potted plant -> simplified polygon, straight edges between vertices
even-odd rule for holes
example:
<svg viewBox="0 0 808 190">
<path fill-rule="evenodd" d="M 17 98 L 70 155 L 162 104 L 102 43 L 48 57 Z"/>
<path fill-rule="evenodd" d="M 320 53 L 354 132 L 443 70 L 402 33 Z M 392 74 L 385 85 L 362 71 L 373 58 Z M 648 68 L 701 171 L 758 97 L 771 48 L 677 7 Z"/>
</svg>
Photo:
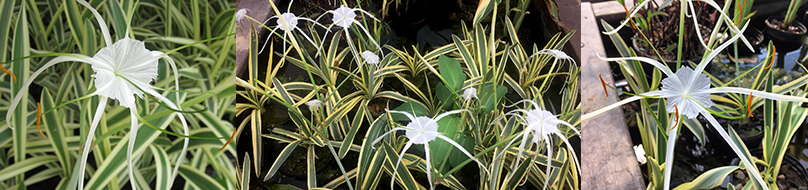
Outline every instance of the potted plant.
<svg viewBox="0 0 808 190">
<path fill-rule="evenodd" d="M 776 43 L 774 44 L 782 49 L 780 50 L 790 51 L 794 50 L 800 46 L 800 38 L 805 35 L 806 31 L 808 31 L 804 25 L 798 21 L 795 20 L 797 12 L 802 4 L 803 0 L 791 0 L 787 11 L 785 17 L 779 16 L 772 16 L 766 19 L 765 22 L 767 27 L 765 33 Z"/>
<path fill-rule="evenodd" d="M 640 13 L 632 17 L 633 21 L 637 25 L 633 39 L 632 37 L 633 47 L 640 56 L 653 58 L 658 60 L 662 59 L 669 64 L 676 65 L 677 49 L 679 42 L 679 35 L 670 35 L 677 33 L 679 29 L 680 22 L 679 18 L 682 13 L 680 3 L 680 1 L 676 0 L 671 3 L 659 5 L 654 2 L 648 3 L 643 6 L 635 6 L 641 9 Z M 686 34 L 682 43 L 683 47 L 682 60 L 690 60 L 694 62 L 699 62 L 704 49 L 700 41 L 706 42 L 704 38 L 709 36 L 715 21 L 717 17 L 714 10 L 701 6 L 696 6 L 694 9 L 699 23 L 695 23 L 690 18 L 684 21 L 684 30 Z M 697 31 L 701 35 L 696 35 Z M 690 14 L 694 14 L 692 10 Z"/>
</svg>

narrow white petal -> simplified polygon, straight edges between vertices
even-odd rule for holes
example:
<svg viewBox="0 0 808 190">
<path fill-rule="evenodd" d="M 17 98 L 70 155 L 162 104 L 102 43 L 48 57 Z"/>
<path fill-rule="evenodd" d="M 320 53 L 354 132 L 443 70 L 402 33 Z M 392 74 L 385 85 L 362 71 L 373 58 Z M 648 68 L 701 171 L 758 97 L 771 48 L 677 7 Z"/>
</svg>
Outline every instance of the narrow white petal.
<svg viewBox="0 0 808 190">
<path fill-rule="evenodd" d="M 773 100 L 783 101 L 804 102 L 808 102 L 808 98 L 794 96 L 778 94 L 748 89 L 744 88 L 734 87 L 724 87 L 722 88 L 712 88 L 713 93 L 734 93 L 745 94 L 747 95 L 751 93 L 754 96 L 760 97 Z"/>
<path fill-rule="evenodd" d="M 555 134 L 561 138 L 564 141 L 568 148 L 570 152 L 570 153 L 573 157 L 577 167 L 579 168 L 577 169 L 580 175 L 581 169 L 581 168 L 579 160 L 576 155 L 575 150 L 571 145 L 565 136 L 560 133 L 553 133 Z"/>
<path fill-rule="evenodd" d="M 661 70 L 665 75 L 669 77 L 674 76 L 674 73 L 667 66 L 667 65 L 661 63 L 656 60 L 650 58 L 644 57 L 627 57 L 611 58 L 601 57 L 598 53 L 597 55 L 601 60 L 608 61 L 613 61 L 632 60 L 641 61 L 651 65 Z"/>
<path fill-rule="evenodd" d="M 147 93 L 151 95 L 167 105 L 171 108 L 176 110 L 180 110 L 179 106 L 172 102 L 168 99 L 150 88 L 142 88 L 145 85 L 134 83 L 143 89 Z M 191 139 L 185 138 L 183 148 L 179 156 L 175 166 L 172 173 L 172 176 L 169 181 L 173 181 L 178 174 L 178 170 L 181 163 L 187 152 L 187 148 L 190 140 Z M 177 117 L 179 117 L 185 131 L 184 135 L 188 136 L 188 128 L 186 119 L 182 113 L 177 113 Z"/>
<path fill-rule="evenodd" d="M 391 130 L 387 132 L 386 132 L 380 136 L 371 143 L 371 145 L 374 145 L 380 141 L 388 134 L 394 132 L 398 130 L 407 130 L 405 129 L 400 127 L 396 127 Z"/>
<path fill-rule="evenodd" d="M 668 137 L 669 135 L 667 142 L 665 162 L 664 175 L 664 190 L 669 190 L 670 188 L 670 182 L 672 167 L 674 164 L 674 159 L 673 154 L 674 156 L 674 150 L 676 139 L 678 135 L 678 129 L 673 129 L 675 130 L 669 130 L 668 133 Z M 707 115 L 709 114 L 705 114 L 705 118 Z M 675 123 L 671 124 L 675 125 Z"/>
<path fill-rule="evenodd" d="M 403 156 L 413 143 L 411 142 L 407 142 L 401 152 L 394 168 L 394 171 L 391 176 L 391 180 L 390 185 L 391 183 L 391 188 L 389 189 L 394 189 L 393 187 L 397 172 L 397 169 L 400 163 Z"/>
<path fill-rule="evenodd" d="M 73 54 L 69 56 L 59 56 L 49 61 L 29 76 L 28 80 L 22 85 L 18 92 L 15 96 L 10 105 L 7 111 L 6 119 L 6 123 L 12 130 L 15 129 L 11 125 L 11 119 L 14 112 L 17 107 L 23 96 L 28 96 L 27 90 L 36 78 L 39 75 L 43 72 L 48 68 L 56 64 L 71 61 L 87 63 L 93 63 L 92 58 L 84 55 L 77 54 Z"/>
<path fill-rule="evenodd" d="M 737 40 L 739 39 L 737 38 L 743 37 L 742 31 L 746 31 L 744 30 L 749 26 L 750 22 L 747 22 L 743 27 L 741 33 L 738 33 L 727 41 L 711 52 L 710 53 L 706 58 L 702 59 L 702 60 L 696 68 L 695 71 L 697 73 L 701 73 L 706 67 L 708 63 L 712 62 L 713 59 L 721 52 L 727 47 Z M 730 28 L 735 27 L 731 24 L 728 24 Z M 694 78 L 698 75 L 694 75 L 692 77 Z M 722 11 L 717 11 L 720 12 Z M 744 39 L 746 38 L 741 38 Z"/>
<path fill-rule="evenodd" d="M 365 26 L 360 23 L 359 22 L 354 20 L 353 22 L 361 28 L 368 37 L 368 40 L 372 42 L 373 42 L 374 45 L 376 45 L 380 52 L 383 52 L 381 48 L 378 43 L 377 43 L 373 37 L 368 31 Z"/>
<path fill-rule="evenodd" d="M 432 119 L 436 122 L 443 118 L 444 117 L 450 115 L 459 113 L 464 111 L 469 113 L 470 115 L 471 113 L 471 112 L 465 109 L 458 109 L 460 110 L 455 110 L 447 112 L 440 114 L 434 119 Z"/>
<path fill-rule="evenodd" d="M 698 40 L 703 46 L 705 48 L 709 50 L 711 50 L 710 49 L 706 43 L 704 41 L 700 31 L 701 31 L 700 28 L 701 25 L 697 24 L 694 28 L 695 28 L 697 36 L 699 40 Z M 691 11 L 693 15 L 696 15 L 692 1 L 687 1 L 687 2 L 689 5 L 690 11 Z M 692 16 L 693 20 L 693 23 L 698 23 L 697 18 L 698 17 L 694 16 Z"/>
<path fill-rule="evenodd" d="M 550 184 L 549 180 L 550 174 L 550 168 L 552 168 L 551 163 L 553 156 L 552 157 L 553 151 L 553 150 L 551 146 L 552 142 L 550 137 L 545 136 L 544 138 L 546 143 L 547 153 L 546 169 L 545 178 L 545 185 L 543 188 L 543 189 L 547 189 L 547 185 L 548 187 Z"/>
<path fill-rule="evenodd" d="M 415 121 L 415 117 L 411 114 L 407 112 L 392 110 L 386 110 L 386 112 L 393 113 L 403 114 L 404 115 L 408 117 L 411 121 Z"/>
<path fill-rule="evenodd" d="M 447 138 L 446 136 L 438 134 L 437 137 L 442 139 L 448 142 L 454 146 L 466 155 L 471 159 L 476 162 L 490 175 L 490 171 L 487 170 L 483 163 L 482 163 L 478 160 L 472 155 L 468 152 L 461 146 L 451 139 Z"/>
<path fill-rule="evenodd" d="M 618 26 L 618 27 L 611 31 L 603 32 L 603 34 L 609 35 L 613 34 L 617 32 L 624 26 L 628 23 L 630 23 L 629 19 L 633 19 L 632 18 L 641 8 L 639 7 L 645 7 L 645 6 L 649 1 L 645 1 L 639 4 L 640 5 L 634 6 L 638 8 L 636 8 L 632 11 L 627 19 L 620 23 L 622 24 Z"/>
<path fill-rule="evenodd" d="M 92 12 L 96 19 L 99 25 L 100 30 L 101 30 L 107 46 L 108 46 L 112 45 L 112 41 L 110 35 L 109 30 L 106 25 L 106 23 L 101 15 L 88 3 L 84 0 L 77 0 L 78 3 L 84 6 L 90 10 Z"/>
<path fill-rule="evenodd" d="M 718 121 L 706 110 L 702 108 L 702 113 L 704 116 L 721 136 L 730 146 L 737 155 L 745 165 L 748 171 L 758 183 L 762 186 L 764 190 L 768 190 L 766 183 L 761 177 L 757 169 L 748 158 L 746 158 L 739 148 L 732 141 L 729 136 L 724 130 Z"/>
<path fill-rule="evenodd" d="M 610 110 L 621 106 L 624 104 L 645 98 L 645 97 L 642 96 L 662 97 L 663 95 L 662 91 L 652 91 L 640 95 L 643 95 L 641 96 L 633 96 L 625 99 L 613 104 L 607 106 L 590 113 L 585 114 L 582 116 L 582 120 L 586 120 L 605 112 Z"/>
<path fill-rule="evenodd" d="M 132 155 L 136 141 L 137 132 L 138 128 L 137 111 L 137 106 L 130 107 L 131 121 L 131 125 L 130 136 L 128 144 L 127 154 L 127 158 L 129 174 L 129 179 L 132 190 L 137 190 L 137 187 L 135 179 L 133 162 Z"/>
<path fill-rule="evenodd" d="M 427 165 L 426 172 L 427 174 L 430 187 L 430 190 L 434 190 L 433 182 L 431 176 L 432 171 L 431 169 L 430 152 L 429 145 L 427 144 L 424 145 L 425 150 L 425 154 Z"/>
<path fill-rule="evenodd" d="M 80 160 L 79 173 L 81 173 L 79 178 L 71 180 L 78 180 L 78 184 L 79 190 L 83 190 L 85 170 L 88 156 L 94 135 L 96 129 L 106 106 L 108 98 L 104 97 L 101 97 L 96 111 L 91 124 L 90 128 L 87 132 L 87 138 L 85 141 L 84 146 Z"/>
<path fill-rule="evenodd" d="M 312 44 L 312 46 L 318 47 L 317 46 L 317 44 L 313 42 L 313 40 L 304 33 L 304 31 L 299 28 L 294 28 L 297 30 L 302 34 L 300 35 L 303 35 L 306 40 Z M 319 47 L 317 50 L 318 51 L 320 51 Z"/>
</svg>

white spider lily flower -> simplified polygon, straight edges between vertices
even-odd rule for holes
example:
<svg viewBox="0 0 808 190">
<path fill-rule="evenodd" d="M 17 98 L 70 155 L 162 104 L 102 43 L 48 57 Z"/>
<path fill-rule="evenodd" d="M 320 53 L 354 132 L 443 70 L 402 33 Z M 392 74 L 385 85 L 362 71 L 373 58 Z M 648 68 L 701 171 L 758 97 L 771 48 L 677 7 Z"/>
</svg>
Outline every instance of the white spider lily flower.
<svg viewBox="0 0 808 190">
<path fill-rule="evenodd" d="M 367 51 L 362 52 L 361 56 L 362 56 L 366 63 L 373 65 L 377 65 L 379 62 L 379 57 L 375 54 L 373 52 L 369 51 L 365 50 Z"/>
<path fill-rule="evenodd" d="M 322 105 L 322 101 L 315 99 L 313 100 L 311 100 L 305 103 L 308 107 L 311 112 L 319 111 L 319 109 Z"/>
<path fill-rule="evenodd" d="M 574 59 L 566 54 L 566 53 L 560 50 L 552 49 L 543 49 L 532 55 L 527 59 L 529 59 L 535 56 L 540 55 L 549 55 L 553 56 L 557 60 L 565 60 L 575 63 Z"/>
<path fill-rule="evenodd" d="M 721 51 L 734 42 L 743 35 L 735 35 L 728 41 L 718 47 L 699 63 L 695 70 L 685 67 L 680 68 L 676 73 L 672 72 L 669 68 L 655 60 L 649 58 L 639 57 L 617 58 L 600 58 L 607 61 L 636 60 L 650 64 L 656 67 L 669 77 L 662 81 L 662 90 L 651 91 L 632 97 L 623 100 L 590 113 L 584 114 L 581 120 L 585 120 L 627 103 L 645 98 L 666 98 L 669 107 L 666 111 L 674 114 L 677 110 L 689 118 L 694 118 L 699 115 L 704 116 L 710 123 L 728 143 L 735 153 L 740 157 L 745 166 L 752 166 L 752 162 L 747 158 L 743 154 L 739 147 L 732 143 L 730 137 L 714 117 L 705 107 L 709 108 L 713 104 L 709 95 L 716 93 L 731 93 L 750 94 L 759 97 L 768 99 L 781 101 L 808 102 L 807 98 L 772 93 L 743 88 L 733 87 L 723 87 L 709 88 L 710 81 L 703 72 L 705 68 Z M 677 133 L 673 130 L 668 130 L 669 135 L 666 159 L 666 163 L 672 163 L 673 159 L 673 150 L 675 143 Z M 763 188 L 768 190 L 756 167 L 746 167 L 758 184 L 764 184 Z M 665 176 L 664 189 L 669 189 L 670 173 L 672 164 L 666 164 L 665 169 Z M 750 24 L 748 22 L 739 34 Z M 673 127 L 677 124 L 671 123 Z"/>
<path fill-rule="evenodd" d="M 547 149 L 547 163 L 545 181 L 549 180 L 549 173 L 553 153 L 551 145 L 552 145 L 552 135 L 555 135 L 564 141 L 573 157 L 577 167 L 580 168 L 580 164 L 578 158 L 574 153 L 574 149 L 568 141 L 566 136 L 560 132 L 557 126 L 560 125 L 564 125 L 571 129 L 580 136 L 579 132 L 574 126 L 567 122 L 559 119 L 549 111 L 543 110 L 539 107 L 537 103 L 531 100 L 521 100 L 508 107 L 511 107 L 523 102 L 530 102 L 534 108 L 529 110 L 521 109 L 517 109 L 510 111 L 502 116 L 513 116 L 519 118 L 527 127 L 520 133 L 522 141 L 520 144 L 519 149 L 514 167 L 519 165 L 525 145 L 528 141 L 528 137 L 531 132 L 534 136 L 530 141 L 538 146 L 540 141 L 544 141 Z M 505 147 L 510 147 L 519 137 L 512 139 Z M 521 116 L 522 113 L 526 116 Z"/>
<path fill-rule="evenodd" d="M 471 98 L 478 99 L 477 94 L 477 89 L 473 87 L 471 87 L 464 90 L 463 97 L 465 101 L 469 101 Z"/>
<path fill-rule="evenodd" d="M 325 39 L 330 31 L 331 27 L 335 25 L 343 28 L 345 35 L 355 57 L 359 57 L 358 53 L 352 42 L 352 39 L 349 31 L 349 27 L 355 24 L 364 31 L 370 41 L 381 51 L 380 45 L 376 42 L 372 36 L 368 31 L 366 27 L 359 22 L 355 20 L 356 14 L 355 12 L 358 11 L 370 16 L 373 20 L 380 21 L 367 11 L 361 9 L 355 8 L 349 8 L 342 5 L 338 9 L 332 10 L 327 11 L 327 13 L 331 13 L 333 17 L 332 20 L 333 24 L 326 29 L 326 33 L 323 39 Z M 326 14 L 322 14 L 315 20 L 319 20 L 319 19 Z M 321 48 L 325 40 L 319 44 Z"/>
<path fill-rule="evenodd" d="M 438 121 L 446 116 L 463 112 L 470 112 L 468 110 L 462 109 L 443 113 L 433 118 L 426 117 L 424 116 L 416 117 L 409 113 L 400 111 L 386 110 L 389 113 L 396 113 L 405 115 L 412 121 L 404 127 L 396 127 L 389 131 L 383 134 L 373 141 L 371 145 L 374 145 L 383 139 L 388 134 L 400 130 L 405 130 L 405 135 L 410 141 L 405 145 L 400 154 L 394 170 L 391 182 L 391 189 L 393 189 L 395 178 L 395 174 L 403 156 L 412 144 L 424 145 L 425 151 L 425 156 L 427 164 L 427 174 L 430 186 L 430 189 L 434 189 L 432 184 L 429 142 L 437 138 L 447 141 L 480 165 L 487 173 L 488 171 L 484 165 L 457 143 L 451 139 L 443 135 L 438 132 Z"/>
<path fill-rule="evenodd" d="M 274 34 L 277 29 L 281 29 L 283 32 L 283 40 L 286 39 L 287 35 L 293 35 L 292 32 L 296 30 L 311 44 L 316 47 L 319 54 L 320 47 L 316 45 L 311 38 L 304 33 L 301 29 L 297 27 L 298 21 L 301 20 L 308 21 L 314 24 L 325 28 L 324 26 L 317 22 L 311 19 L 303 17 L 298 17 L 293 13 L 288 12 L 286 13 L 282 13 L 280 17 L 276 16 L 273 16 L 265 20 L 264 24 L 272 19 L 277 19 L 275 28 L 271 30 L 270 35 Z M 271 37 L 267 37 L 266 41 L 265 41 L 264 45 L 259 52 L 259 55 L 267 45 Z M 283 48 L 286 53 L 286 41 L 284 40 Z"/>
<path fill-rule="evenodd" d="M 235 18 L 237 22 L 241 20 L 246 16 L 247 10 L 248 9 L 241 9 L 237 11 L 235 15 Z"/>
<path fill-rule="evenodd" d="M 638 161 L 641 165 L 647 163 L 646 154 L 643 148 L 642 144 L 638 145 L 633 147 L 635 154 L 636 157 Z"/>
<path fill-rule="evenodd" d="M 682 0 L 688 3 L 681 3 L 682 8 L 686 10 L 689 8 L 691 15 L 687 15 L 688 17 L 692 17 L 694 23 L 698 23 L 697 19 L 696 12 L 693 5 L 693 1 L 698 1 L 706 3 L 716 9 L 721 14 L 719 19 L 723 19 L 725 23 L 730 23 L 727 26 L 731 32 L 737 35 L 739 34 L 741 35 L 743 34 L 738 27 L 734 25 L 730 17 L 723 12 L 721 7 L 713 0 Z M 620 25 L 613 30 L 604 32 L 603 33 L 607 35 L 614 34 L 627 24 L 630 23 L 630 19 L 642 9 L 649 1 L 645 0 L 638 5 L 632 8 L 632 10 L 626 20 L 622 21 Z M 741 40 L 750 50 L 754 49 L 745 37 L 742 37 Z M 705 39 L 701 36 L 700 27 L 695 27 L 697 35 L 699 39 Z M 705 49 L 711 50 L 708 45 L 702 40 L 699 40 Z M 668 6 L 665 4 L 659 7 Z M 669 3 L 673 1 L 665 1 Z"/>
<path fill-rule="evenodd" d="M 80 177 L 71 180 L 77 180 L 79 189 L 83 189 L 85 169 L 94 134 L 109 99 L 118 100 L 122 106 L 130 109 L 131 123 L 130 137 L 128 143 L 127 158 L 129 166 L 129 178 L 132 189 L 136 189 L 133 172 L 132 155 L 138 128 L 137 109 L 135 96 L 142 97 L 144 92 L 167 104 L 173 110 L 182 110 L 176 104 L 154 90 L 150 83 L 157 75 L 158 59 L 165 58 L 172 68 L 175 76 L 175 89 L 179 91 L 178 76 L 176 66 L 171 58 L 158 51 L 148 51 L 143 42 L 125 37 L 112 44 L 111 36 L 105 22 L 99 13 L 89 4 L 83 0 L 76 1 L 90 10 L 96 19 L 107 46 L 98 51 L 94 57 L 78 54 L 59 56 L 46 63 L 31 75 L 14 98 L 6 116 L 6 121 L 10 121 L 12 115 L 34 79 L 48 68 L 56 64 L 66 62 L 80 62 L 90 64 L 94 73 L 96 91 L 87 96 L 97 95 L 101 97 L 85 141 L 79 165 Z M 189 141 L 186 137 L 183 147 L 173 171 L 170 181 L 173 181 L 176 176 L 180 163 L 185 156 Z M 177 114 L 184 127 L 184 135 L 188 136 L 188 129 L 186 121 L 182 114 Z M 179 102 L 179 92 L 176 98 Z M 126 36 L 130 36 L 127 29 Z M 11 122 L 7 122 L 12 129 Z"/>
</svg>

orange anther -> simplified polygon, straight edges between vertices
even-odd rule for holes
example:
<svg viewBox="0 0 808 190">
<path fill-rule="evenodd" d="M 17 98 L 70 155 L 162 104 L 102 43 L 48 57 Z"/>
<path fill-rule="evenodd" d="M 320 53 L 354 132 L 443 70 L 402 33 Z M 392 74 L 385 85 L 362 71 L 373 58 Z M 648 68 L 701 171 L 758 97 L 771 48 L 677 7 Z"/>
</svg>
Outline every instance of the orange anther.
<svg viewBox="0 0 808 190">
<path fill-rule="evenodd" d="M 701 7 L 701 5 L 700 1 L 697 1 L 697 2 Z"/>
<path fill-rule="evenodd" d="M 742 18 L 741 15 L 742 17 L 742 10 L 743 8 L 740 1 L 736 2 L 738 3 L 738 7 L 740 8 L 739 10 L 738 21 L 733 25 L 737 26 L 740 22 Z"/>
<path fill-rule="evenodd" d="M 41 115 L 41 106 L 39 102 L 37 102 L 37 111 L 36 126 L 38 130 L 41 135 L 41 136 L 46 137 L 42 131 L 40 127 Z"/>
<path fill-rule="evenodd" d="M 6 73 L 12 76 L 12 77 L 15 83 L 17 81 L 16 76 L 11 72 L 0 65 L 0 70 L 1 70 Z"/>
<path fill-rule="evenodd" d="M 630 15 L 628 10 L 624 4 L 623 6 L 629 20 L 631 21 L 632 25 L 633 28 L 636 29 L 637 29 L 635 23 L 634 24 L 633 20 Z"/>
<path fill-rule="evenodd" d="M 605 97 L 608 97 L 608 92 L 606 86 L 606 84 L 600 73 L 599 72 L 599 77 L 602 83 L 603 88 L 605 93 L 606 93 Z"/>
<path fill-rule="evenodd" d="M 768 69 L 769 68 L 773 65 L 775 58 L 776 50 L 776 46 L 773 45 L 772 57 L 770 65 L 764 68 L 764 69 Z"/>
<path fill-rule="evenodd" d="M 677 120 L 676 125 L 672 126 L 670 130 L 672 130 L 677 126 L 678 126 L 680 118 L 679 111 L 678 112 L 678 107 L 675 103 L 674 105 L 675 109 L 675 116 Z"/>
<path fill-rule="evenodd" d="M 235 136 L 238 131 L 239 130 L 234 130 L 233 134 L 232 134 L 230 139 L 218 150 L 221 151 L 225 148 L 226 148 L 227 145 L 232 142 Z"/>
<path fill-rule="evenodd" d="M 752 92 L 750 92 L 750 94 L 748 98 L 748 103 L 747 101 L 748 107 L 747 106 L 748 110 L 748 115 L 751 117 L 755 117 L 751 114 L 752 110 L 751 112 L 752 98 Z"/>
</svg>

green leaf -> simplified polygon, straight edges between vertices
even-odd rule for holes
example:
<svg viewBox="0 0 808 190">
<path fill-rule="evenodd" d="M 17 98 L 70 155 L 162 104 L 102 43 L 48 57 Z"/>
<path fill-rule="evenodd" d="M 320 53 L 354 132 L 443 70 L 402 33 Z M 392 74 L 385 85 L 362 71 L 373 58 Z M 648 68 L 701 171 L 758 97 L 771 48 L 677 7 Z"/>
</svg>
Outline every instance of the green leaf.
<svg viewBox="0 0 808 190">
<path fill-rule="evenodd" d="M 441 55 L 439 58 L 439 70 L 441 77 L 445 80 L 447 84 L 445 84 L 450 90 L 457 91 L 463 86 L 466 77 L 460 65 L 457 60 Z"/>
<path fill-rule="evenodd" d="M 13 177 L 16 175 L 20 175 L 33 169 L 38 167 L 58 160 L 56 156 L 50 155 L 46 155 L 42 156 L 38 156 L 26 159 L 20 162 L 15 163 L 0 170 L 0 181 L 4 181 Z"/>
<path fill-rule="evenodd" d="M 268 180 L 277 172 L 280 167 L 286 160 L 293 151 L 302 141 L 303 140 L 298 140 L 291 143 L 285 148 L 283 149 L 272 165 L 268 173 L 264 178 L 263 181 L 267 181 Z"/>
<path fill-rule="evenodd" d="M 478 97 L 482 100 L 481 105 L 484 113 L 490 113 L 493 109 L 497 107 L 499 100 L 505 95 L 507 91 L 507 87 L 500 85 L 489 85 L 491 84 L 483 86 L 482 90 L 478 90 Z"/>
<path fill-rule="evenodd" d="M 179 168 L 178 172 L 186 181 L 188 183 L 196 189 L 227 189 L 214 179 L 204 172 L 192 167 L 185 164 L 181 164 Z"/>
<path fill-rule="evenodd" d="M 731 173 L 739 168 L 738 166 L 724 166 L 722 167 L 714 168 L 702 174 L 694 180 L 690 182 L 682 184 L 675 188 L 675 190 L 686 189 L 710 189 L 719 186 L 723 182 L 727 175 L 731 174 Z"/>
<path fill-rule="evenodd" d="M 442 83 L 438 83 L 435 89 L 437 98 L 439 105 L 443 105 L 442 107 L 445 109 L 449 109 L 454 103 L 455 99 L 459 98 L 457 94 L 458 93 L 453 93 L 449 88 Z"/>
<path fill-rule="evenodd" d="M 396 108 L 394 110 L 407 112 L 417 117 L 426 115 L 427 111 L 427 108 L 422 104 L 411 101 L 408 101 Z M 405 115 L 399 114 L 390 114 L 393 120 L 396 121 L 409 121 L 409 117 L 408 119 Z"/>
</svg>

